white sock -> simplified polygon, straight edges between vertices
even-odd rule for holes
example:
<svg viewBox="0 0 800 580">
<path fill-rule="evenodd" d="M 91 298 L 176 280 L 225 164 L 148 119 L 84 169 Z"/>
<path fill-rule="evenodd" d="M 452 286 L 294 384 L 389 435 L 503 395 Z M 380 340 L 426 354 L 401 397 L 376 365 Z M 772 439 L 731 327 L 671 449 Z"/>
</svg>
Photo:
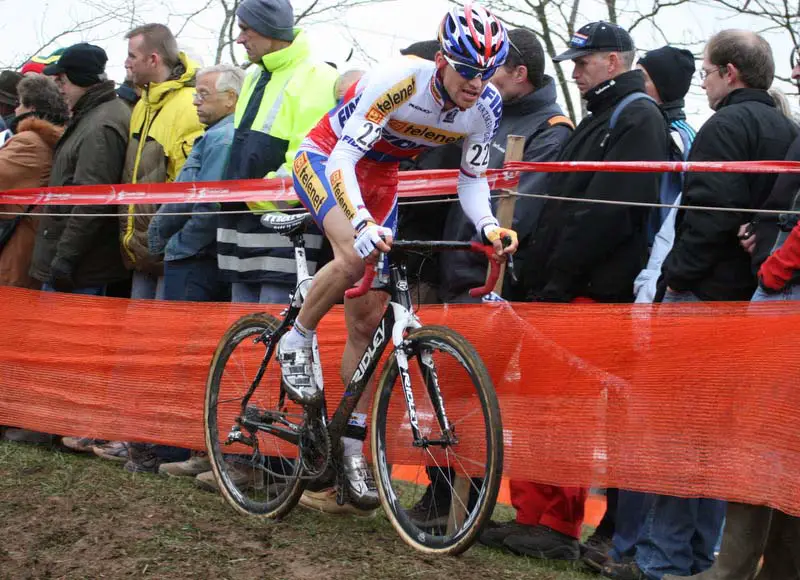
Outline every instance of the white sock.
<svg viewBox="0 0 800 580">
<path fill-rule="evenodd" d="M 307 348 L 312 346 L 315 331 L 306 329 L 297 320 L 294 325 L 284 338 L 284 347 L 290 349 Z"/>
<path fill-rule="evenodd" d="M 346 457 L 359 455 L 363 455 L 363 440 L 346 437 L 342 437 L 343 451 L 343 455 Z M 353 412 L 348 420 L 348 424 L 357 427 L 366 428 L 367 415 L 364 413 Z"/>
</svg>

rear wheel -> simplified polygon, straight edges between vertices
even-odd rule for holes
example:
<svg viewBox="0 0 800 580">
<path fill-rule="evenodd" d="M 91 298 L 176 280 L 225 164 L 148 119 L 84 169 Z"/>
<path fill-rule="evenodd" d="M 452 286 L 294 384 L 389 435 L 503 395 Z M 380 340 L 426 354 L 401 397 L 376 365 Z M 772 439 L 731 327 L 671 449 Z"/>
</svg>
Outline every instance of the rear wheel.
<svg viewBox="0 0 800 580">
<path fill-rule="evenodd" d="M 503 459 L 502 427 L 498 403 L 491 379 L 478 354 L 464 337 L 445 327 L 430 326 L 411 331 L 406 340 L 410 385 L 404 386 L 396 355 L 392 353 L 384 368 L 377 388 L 373 410 L 371 442 L 377 484 L 383 505 L 392 524 L 406 543 L 421 551 L 442 554 L 460 554 L 472 545 L 494 509 L 501 482 Z M 414 441 L 407 403 L 407 388 L 413 397 L 421 441 Z M 446 417 L 449 428 L 445 429 L 442 414 Z"/>
<path fill-rule="evenodd" d="M 216 481 L 223 497 L 240 513 L 268 518 L 279 518 L 288 513 L 297 503 L 304 489 L 301 462 L 296 460 L 297 447 L 273 434 L 258 429 L 255 425 L 271 425 L 289 430 L 298 429 L 304 420 L 303 409 L 282 395 L 279 365 L 275 362 L 267 366 L 243 414 L 242 405 L 244 397 L 255 380 L 267 352 L 265 341 L 258 340 L 266 334 L 274 333 L 280 324 L 278 319 L 266 312 L 243 317 L 233 324 L 221 339 L 213 358 L 206 387 L 205 410 L 205 434 L 207 449 Z"/>
</svg>

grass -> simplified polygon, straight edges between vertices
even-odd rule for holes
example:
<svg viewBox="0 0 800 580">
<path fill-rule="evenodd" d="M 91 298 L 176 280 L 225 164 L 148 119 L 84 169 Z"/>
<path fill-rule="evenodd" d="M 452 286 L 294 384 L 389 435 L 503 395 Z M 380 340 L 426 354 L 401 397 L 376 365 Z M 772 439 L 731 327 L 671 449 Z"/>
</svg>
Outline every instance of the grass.
<svg viewBox="0 0 800 580">
<path fill-rule="evenodd" d="M 547 563 L 477 546 L 458 558 L 437 558 L 415 552 L 401 541 L 382 513 L 371 519 L 332 517 L 298 508 L 280 523 L 239 516 L 217 496 L 196 489 L 190 479 L 175 479 L 125 473 L 119 465 L 94 458 L 51 451 L 43 448 L 0 442 L 0 573 L 0 579 L 49 578 L 89 579 L 104 578 L 236 579 L 240 578 L 303 579 L 309 578 L 388 579 L 422 578 L 429 579 L 485 579 L 582 580 L 593 577 L 582 573 L 579 566 L 566 563 Z M 509 519 L 512 514 L 508 507 L 498 506 L 498 519 Z"/>
</svg>

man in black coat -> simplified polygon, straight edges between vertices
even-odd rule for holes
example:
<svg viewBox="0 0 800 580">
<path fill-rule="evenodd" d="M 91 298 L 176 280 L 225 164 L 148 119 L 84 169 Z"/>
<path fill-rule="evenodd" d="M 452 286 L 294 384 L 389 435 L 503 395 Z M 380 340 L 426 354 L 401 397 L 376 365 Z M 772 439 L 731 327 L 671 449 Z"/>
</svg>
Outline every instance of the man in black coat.
<svg viewBox="0 0 800 580">
<path fill-rule="evenodd" d="M 648 249 L 647 228 L 649 209 L 640 207 L 553 200 L 546 203 L 533 239 L 531 253 L 523 270 L 523 281 L 534 299 L 551 302 L 569 302 L 579 297 L 601 302 L 633 302 L 633 281 L 646 262 Z M 606 22 L 595 22 L 582 27 L 571 39 L 569 50 L 556 57 L 556 61 L 572 60 L 575 66 L 573 75 L 590 114 L 580 123 L 559 156 L 559 161 L 662 161 L 668 158 L 668 129 L 663 115 L 656 104 L 646 96 L 643 72 L 632 69 L 635 52 L 633 40 L 624 29 Z M 570 172 L 553 174 L 549 181 L 548 194 L 577 199 L 597 199 L 614 201 L 657 202 L 660 176 L 653 173 Z"/>
</svg>

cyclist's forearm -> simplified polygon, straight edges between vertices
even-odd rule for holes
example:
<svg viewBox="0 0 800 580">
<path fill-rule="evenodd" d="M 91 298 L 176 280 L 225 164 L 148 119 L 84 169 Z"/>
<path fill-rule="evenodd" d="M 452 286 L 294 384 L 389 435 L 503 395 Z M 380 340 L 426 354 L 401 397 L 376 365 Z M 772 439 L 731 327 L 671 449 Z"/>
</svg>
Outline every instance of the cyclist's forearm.
<svg viewBox="0 0 800 580">
<path fill-rule="evenodd" d="M 485 179 L 469 177 L 462 172 L 459 176 L 458 185 L 458 195 L 461 206 L 465 214 L 472 222 L 480 233 L 486 225 L 499 225 L 492 212 L 490 201 L 488 184 Z"/>
</svg>

